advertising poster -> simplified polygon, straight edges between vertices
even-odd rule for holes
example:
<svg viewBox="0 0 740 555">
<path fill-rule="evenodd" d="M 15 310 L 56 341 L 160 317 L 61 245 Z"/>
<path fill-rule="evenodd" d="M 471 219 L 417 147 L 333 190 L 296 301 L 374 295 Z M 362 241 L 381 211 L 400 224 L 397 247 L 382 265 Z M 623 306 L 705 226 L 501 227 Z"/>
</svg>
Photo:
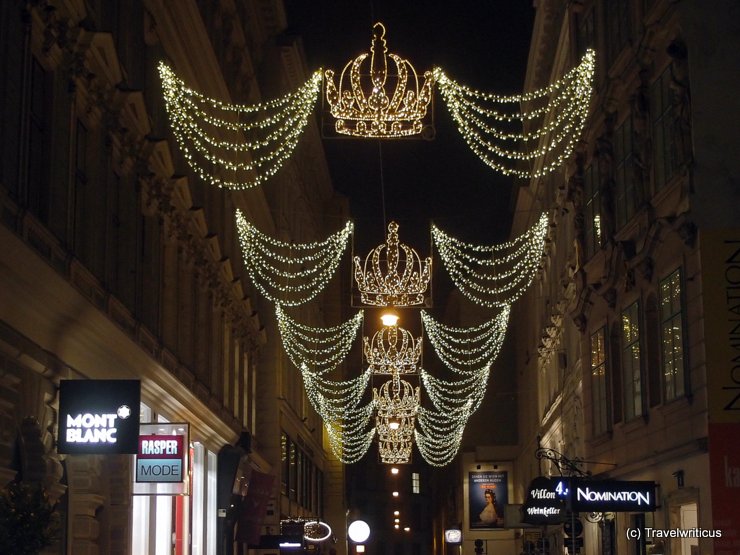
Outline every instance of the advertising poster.
<svg viewBox="0 0 740 555">
<path fill-rule="evenodd" d="M 504 528 L 504 507 L 508 502 L 508 479 L 506 471 L 474 471 L 469 473 L 468 491 L 469 495 L 469 528 L 474 529 L 487 529 Z"/>
<path fill-rule="evenodd" d="M 709 419 L 709 449 L 713 528 L 722 531 L 722 538 L 714 538 L 714 555 L 735 555 L 740 552 L 740 504 L 737 500 L 740 482 L 740 379 L 738 349 L 740 333 L 739 315 L 740 311 L 740 229 L 717 229 L 701 231 L 701 254 L 704 314 L 713 316 L 704 318 L 704 329 Z"/>
</svg>

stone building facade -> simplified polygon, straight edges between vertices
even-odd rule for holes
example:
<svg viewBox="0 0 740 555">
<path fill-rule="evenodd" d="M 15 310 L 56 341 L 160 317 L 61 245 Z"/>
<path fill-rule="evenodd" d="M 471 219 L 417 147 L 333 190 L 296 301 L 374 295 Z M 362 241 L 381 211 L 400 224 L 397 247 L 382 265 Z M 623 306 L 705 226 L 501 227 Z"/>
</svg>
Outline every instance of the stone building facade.
<svg viewBox="0 0 740 555">
<path fill-rule="evenodd" d="M 727 241 L 736 240 L 740 217 L 734 208 L 739 200 L 737 149 L 740 137 L 727 123 L 738 116 L 738 32 L 732 20 L 737 7 L 731 2 L 599 0 L 570 2 L 544 1 L 538 2 L 525 90 L 540 88 L 572 67 L 588 47 L 597 51 L 594 99 L 582 142 L 562 172 L 518 186 L 513 237 L 531 225 L 544 210 L 551 215 L 551 229 L 540 274 L 528 294 L 514 306 L 512 321 L 518 385 L 520 452 L 516 459 L 517 498 L 523 502 L 529 481 L 537 475 L 560 475 L 555 462 L 575 461 L 578 469 L 593 479 L 643 480 L 657 483 L 658 507 L 654 513 L 607 513 L 584 516 L 584 553 L 690 554 L 736 553 L 738 511 L 720 502 L 729 487 L 714 461 L 719 457 L 731 465 L 739 453 L 724 449 L 725 429 L 737 434 L 738 417 L 728 411 L 713 419 L 713 410 L 732 401 L 718 395 L 728 362 L 717 363 L 716 353 L 727 347 L 729 329 L 722 307 L 710 300 L 712 288 L 732 285 L 712 261 L 728 255 Z M 724 538 L 630 538 L 629 529 L 723 529 Z M 548 527 L 550 553 L 562 552 L 564 539 L 561 527 Z M 537 448 L 549 449 L 550 458 L 536 458 Z M 712 332 L 724 329 L 724 339 Z"/>
<path fill-rule="evenodd" d="M 317 126 L 311 122 L 291 161 L 264 187 L 240 191 L 217 190 L 195 176 L 172 138 L 156 65 L 163 59 L 194 89 L 225 102 L 254 103 L 293 91 L 309 77 L 300 43 L 285 33 L 286 17 L 280 0 L 166 1 L 35 1 L 2 3 L 0 7 L 0 211 L 0 476 L 3 486 L 14 479 L 42 485 L 62 517 L 62 538 L 45 553 L 106 554 L 214 553 L 217 545 L 216 487 L 218 452 L 241 437 L 250 437 L 250 467 L 276 477 L 262 532 L 277 534 L 281 517 L 315 516 L 344 523 L 342 465 L 325 452 L 320 421 L 308 404 L 297 373 L 282 354 L 271 305 L 260 298 L 245 278 L 233 213 L 238 208 L 263 232 L 294 241 L 316 241 L 344 225 L 348 205 L 332 189 Z M 192 486 L 189 497 L 134 496 L 131 455 L 59 455 L 55 450 L 59 379 L 141 379 L 142 421 L 190 423 Z M 336 286 L 305 313 L 315 323 L 339 319 Z"/>
</svg>

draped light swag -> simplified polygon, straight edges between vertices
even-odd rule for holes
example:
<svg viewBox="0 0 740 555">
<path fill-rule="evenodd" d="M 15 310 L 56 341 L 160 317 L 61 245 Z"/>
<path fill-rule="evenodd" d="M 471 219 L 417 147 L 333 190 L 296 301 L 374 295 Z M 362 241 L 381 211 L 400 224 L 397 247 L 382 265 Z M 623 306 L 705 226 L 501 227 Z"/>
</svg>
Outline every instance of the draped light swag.
<svg viewBox="0 0 740 555">
<path fill-rule="evenodd" d="M 436 85 L 459 131 L 473 152 L 494 170 L 503 174 L 529 178 L 543 176 L 559 168 L 571 153 L 584 128 L 592 95 L 595 55 L 593 50 L 587 51 L 578 65 L 556 81 L 541 89 L 523 94 L 506 96 L 474 89 L 459 83 L 438 67 L 419 76 L 409 61 L 387 50 L 384 25 L 375 23 L 370 51 L 349 61 L 334 82 L 334 70 L 317 70 L 296 91 L 266 102 L 250 105 L 233 104 L 209 97 L 188 87 L 166 63 L 159 64 L 165 102 L 174 134 L 186 159 L 196 174 L 213 185 L 235 189 L 257 187 L 274 175 L 291 155 L 317 103 L 323 81 L 326 101 L 336 133 L 359 138 L 395 138 L 424 134 L 424 122 Z"/>
</svg>

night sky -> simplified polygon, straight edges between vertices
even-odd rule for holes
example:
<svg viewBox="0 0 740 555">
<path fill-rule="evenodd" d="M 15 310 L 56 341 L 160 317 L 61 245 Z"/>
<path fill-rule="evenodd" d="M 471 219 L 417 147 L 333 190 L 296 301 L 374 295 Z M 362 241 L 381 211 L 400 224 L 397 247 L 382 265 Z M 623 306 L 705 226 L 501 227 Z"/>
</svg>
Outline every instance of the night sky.
<svg viewBox="0 0 740 555">
<path fill-rule="evenodd" d="M 469 148 L 458 132 L 438 92 L 435 96 L 434 120 L 436 135 L 434 140 L 325 139 L 324 144 L 335 189 L 349 197 L 352 216 L 356 226 L 355 247 L 363 251 L 385 240 L 384 205 L 386 221 L 395 220 L 400 224 L 400 240 L 416 248 L 423 255 L 429 252 L 429 228 L 432 221 L 452 235 L 472 242 L 489 244 L 503 240 L 508 233 L 510 221 L 512 178 L 500 176 L 482 162 Z M 410 61 L 420 75 L 438 65 L 456 81 L 478 89 L 503 94 L 520 93 L 522 89 L 535 10 L 531 0 L 432 2 L 401 1 L 326 1 L 286 0 L 289 33 L 302 36 L 309 72 L 319 67 L 334 69 L 337 74 L 350 59 L 370 49 L 373 22 L 380 21 L 385 25 L 388 50 Z"/>
</svg>

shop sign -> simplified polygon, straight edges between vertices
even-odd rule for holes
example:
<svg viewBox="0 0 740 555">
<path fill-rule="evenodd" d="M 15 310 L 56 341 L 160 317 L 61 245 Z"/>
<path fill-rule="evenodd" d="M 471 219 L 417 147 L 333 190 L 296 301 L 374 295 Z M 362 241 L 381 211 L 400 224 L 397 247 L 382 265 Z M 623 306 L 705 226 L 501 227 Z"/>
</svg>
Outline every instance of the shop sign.
<svg viewBox="0 0 740 555">
<path fill-rule="evenodd" d="M 140 395 L 140 380 L 61 380 L 59 395 L 58 452 L 65 454 L 136 454 L 139 425 Z"/>
<path fill-rule="evenodd" d="M 185 453 L 184 436 L 180 435 L 140 435 L 136 463 L 136 481 L 156 483 L 167 482 L 179 482 L 183 480 L 184 457 Z"/>
<path fill-rule="evenodd" d="M 655 493 L 656 483 L 649 481 L 632 481 L 600 480 L 576 478 L 570 478 L 570 509 L 575 512 L 654 512 L 656 507 Z"/>
<path fill-rule="evenodd" d="M 540 476 L 534 479 L 529 486 L 526 500 L 521 509 L 523 522 L 536 525 L 558 524 L 563 522 L 566 512 L 566 500 L 569 493 L 569 489 L 567 481 L 561 478 L 549 478 Z"/>
<path fill-rule="evenodd" d="M 460 545 L 462 542 L 462 530 L 455 528 L 445 529 L 445 542 L 450 545 Z"/>
</svg>

